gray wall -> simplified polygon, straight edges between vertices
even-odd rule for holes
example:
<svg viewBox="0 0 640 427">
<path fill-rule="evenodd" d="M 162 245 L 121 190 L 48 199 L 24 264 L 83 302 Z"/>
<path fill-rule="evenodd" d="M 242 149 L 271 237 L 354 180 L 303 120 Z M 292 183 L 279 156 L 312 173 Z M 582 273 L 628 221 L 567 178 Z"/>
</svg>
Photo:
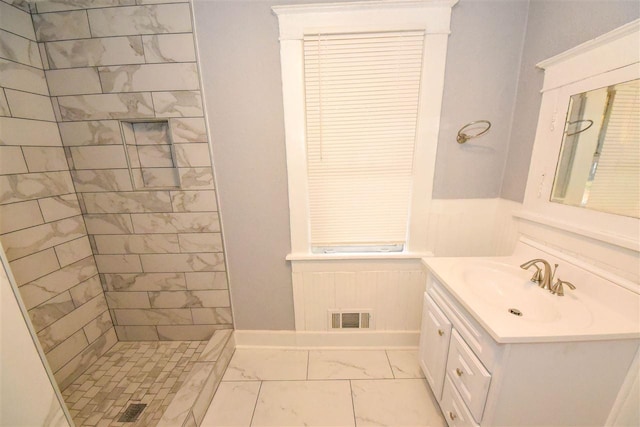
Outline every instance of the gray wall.
<svg viewBox="0 0 640 427">
<path fill-rule="evenodd" d="M 640 17 L 640 2 L 633 0 L 572 1 L 568 0 L 531 0 L 521 67 L 508 156 L 503 181 L 501 197 L 521 202 L 524 196 L 530 160 L 535 134 L 541 98 L 540 92 L 544 75 L 542 70 L 535 68 L 535 64 L 546 59 Z"/>
<path fill-rule="evenodd" d="M 211 128 L 214 159 L 229 271 L 235 322 L 238 329 L 292 329 L 294 325 L 290 267 L 284 258 L 290 250 L 289 220 L 277 19 L 269 10 L 273 4 L 300 3 L 304 1 L 252 0 L 193 0 L 206 101 Z M 527 52 L 527 62 L 521 64 L 529 4 L 527 0 L 460 0 L 453 10 L 435 178 L 434 198 L 487 198 L 500 196 L 507 161 L 507 179 L 503 196 L 520 201 L 524 189 L 539 104 L 538 93 L 542 79 L 532 80 L 534 58 Z M 530 25 L 536 34 L 527 38 L 527 49 L 540 49 L 550 44 L 555 51 L 542 54 L 541 59 L 633 19 L 631 3 L 580 2 L 588 12 L 577 12 L 574 4 L 560 1 L 533 1 Z M 490 134 L 462 146 L 455 142 L 456 131 L 466 122 L 488 118 L 493 124 Z M 560 45 L 545 32 L 562 32 Z M 518 85 L 518 70 L 528 79 Z M 516 122 L 512 120 L 516 98 L 518 103 Z M 572 12 L 583 18 L 576 21 L 568 18 Z M 512 123 L 517 123 L 517 129 L 511 130 Z"/>
<path fill-rule="evenodd" d="M 493 1 L 461 0 L 453 9 L 446 67 L 446 74 L 434 182 L 433 198 L 441 199 L 493 198 L 499 196 L 508 148 L 511 120 L 517 85 L 517 78 L 526 22 L 528 2 L 523 0 L 503 0 Z M 493 125 L 488 133 L 477 139 L 473 139 L 462 145 L 456 142 L 456 136 L 459 129 L 466 124 L 481 119 L 489 120 Z"/>
</svg>

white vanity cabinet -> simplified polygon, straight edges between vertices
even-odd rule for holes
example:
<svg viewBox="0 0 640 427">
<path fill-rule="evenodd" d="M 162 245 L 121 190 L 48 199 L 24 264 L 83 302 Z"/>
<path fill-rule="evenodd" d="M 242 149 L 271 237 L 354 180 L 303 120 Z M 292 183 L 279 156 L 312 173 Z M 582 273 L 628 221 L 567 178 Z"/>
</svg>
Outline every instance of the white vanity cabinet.
<svg viewBox="0 0 640 427">
<path fill-rule="evenodd" d="M 638 340 L 620 339 L 605 340 L 601 339 L 559 342 L 538 342 L 526 339 L 500 343 L 474 318 L 442 283 L 430 271 L 425 294 L 419 354 L 421 367 L 450 427 L 473 426 L 601 426 L 605 424 L 638 347 Z"/>
</svg>

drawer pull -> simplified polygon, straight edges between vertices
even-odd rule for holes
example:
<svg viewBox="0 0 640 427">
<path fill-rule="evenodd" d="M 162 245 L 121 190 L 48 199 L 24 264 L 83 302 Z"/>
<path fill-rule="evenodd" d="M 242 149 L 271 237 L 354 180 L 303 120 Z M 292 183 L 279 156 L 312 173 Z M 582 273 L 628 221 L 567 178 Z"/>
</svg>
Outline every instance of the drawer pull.
<svg viewBox="0 0 640 427">
<path fill-rule="evenodd" d="M 456 419 L 457 417 L 457 415 L 450 411 L 449 412 L 449 416 L 452 421 Z"/>
<path fill-rule="evenodd" d="M 456 368 L 456 373 L 459 377 L 463 375 L 463 372 L 460 368 Z"/>
<path fill-rule="evenodd" d="M 443 336 L 444 335 L 444 331 L 442 329 L 438 329 L 438 332 L 439 336 Z"/>
</svg>

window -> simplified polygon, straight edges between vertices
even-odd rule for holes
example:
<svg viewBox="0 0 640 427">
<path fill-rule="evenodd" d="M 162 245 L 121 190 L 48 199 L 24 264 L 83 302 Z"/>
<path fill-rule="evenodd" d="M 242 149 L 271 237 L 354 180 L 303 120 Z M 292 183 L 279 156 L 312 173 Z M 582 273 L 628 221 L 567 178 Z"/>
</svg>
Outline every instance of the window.
<svg viewBox="0 0 640 427">
<path fill-rule="evenodd" d="M 426 247 L 426 225 L 432 186 L 451 6 L 456 2 L 401 1 L 273 7 L 279 17 L 292 242 L 292 258 L 320 252 L 424 252 Z"/>
</svg>

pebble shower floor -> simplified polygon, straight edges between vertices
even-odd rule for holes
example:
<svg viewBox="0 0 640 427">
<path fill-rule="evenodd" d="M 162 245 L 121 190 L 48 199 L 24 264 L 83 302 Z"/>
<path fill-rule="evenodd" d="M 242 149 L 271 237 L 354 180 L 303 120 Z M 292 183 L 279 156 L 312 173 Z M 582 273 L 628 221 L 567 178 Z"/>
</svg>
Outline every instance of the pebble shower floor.
<svg viewBox="0 0 640 427">
<path fill-rule="evenodd" d="M 100 358 L 82 375 L 66 388 L 62 393 L 76 426 L 145 426 L 156 425 L 204 349 L 208 341 L 149 341 L 147 342 L 119 342 Z M 135 422 L 117 422 L 128 406 L 134 403 L 141 403 L 147 405 Z"/>
</svg>

